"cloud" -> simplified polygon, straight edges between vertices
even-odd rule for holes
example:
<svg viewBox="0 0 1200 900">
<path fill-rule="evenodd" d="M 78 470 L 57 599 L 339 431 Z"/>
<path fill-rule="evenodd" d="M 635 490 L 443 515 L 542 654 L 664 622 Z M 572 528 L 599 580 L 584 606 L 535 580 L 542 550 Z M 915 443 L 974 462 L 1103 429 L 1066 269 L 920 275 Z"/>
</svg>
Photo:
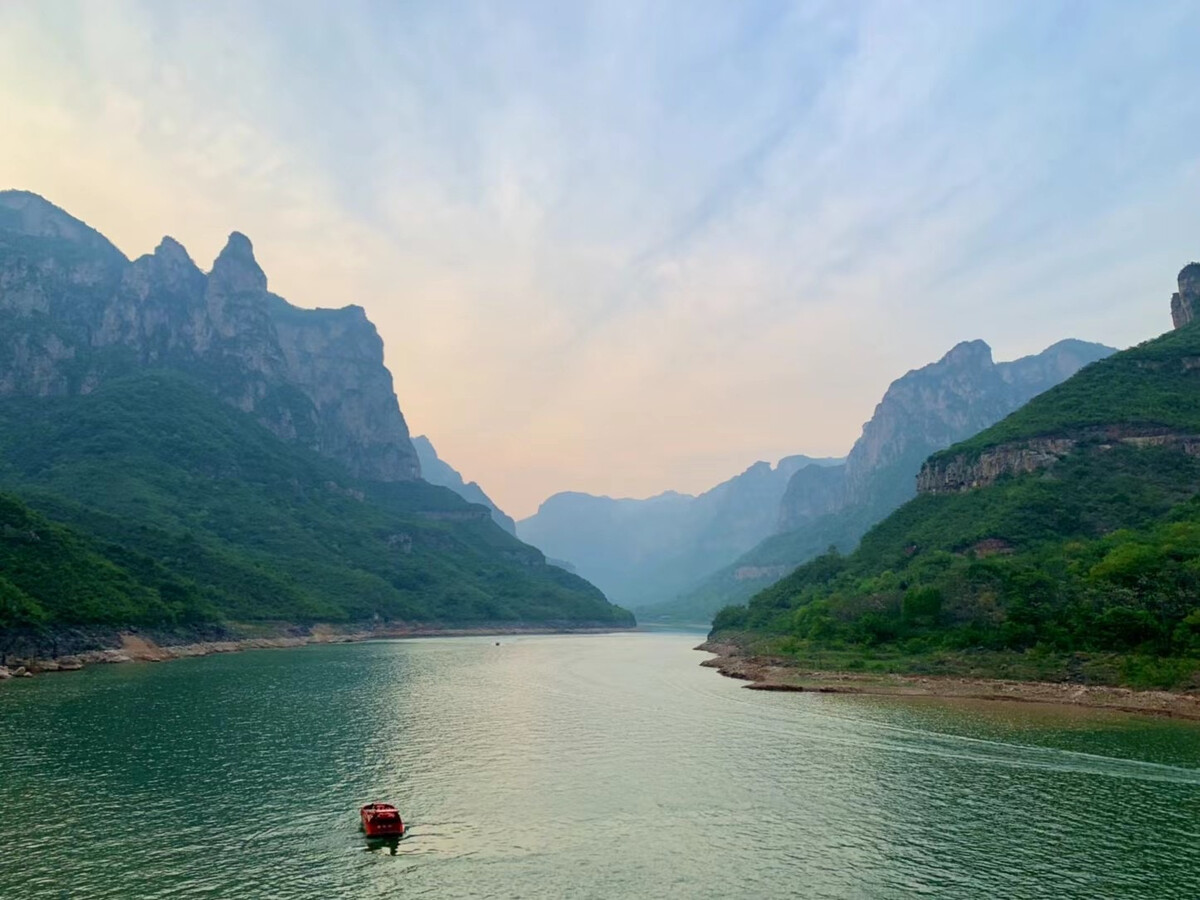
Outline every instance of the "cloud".
<svg viewBox="0 0 1200 900">
<path fill-rule="evenodd" d="M 519 516 L 559 488 L 644 496 L 668 488 L 700 491 L 761 457 L 846 451 L 889 381 L 966 338 L 983 337 L 1006 359 L 1071 335 L 1125 346 L 1162 330 L 1172 274 L 1196 253 L 1200 62 L 1186 40 L 1200 22 L 1192 3 L 968 3 L 481 3 L 8 3 L 0 8 L 0 102 L 8 138 L 0 144 L 0 172 L 10 184 L 36 190 L 90 222 L 135 256 L 171 232 L 203 262 L 234 228 L 250 233 L 273 288 L 303 306 L 363 303 L 384 337 L 402 405 L 415 431 L 430 433 L 441 454 Z"/>
</svg>

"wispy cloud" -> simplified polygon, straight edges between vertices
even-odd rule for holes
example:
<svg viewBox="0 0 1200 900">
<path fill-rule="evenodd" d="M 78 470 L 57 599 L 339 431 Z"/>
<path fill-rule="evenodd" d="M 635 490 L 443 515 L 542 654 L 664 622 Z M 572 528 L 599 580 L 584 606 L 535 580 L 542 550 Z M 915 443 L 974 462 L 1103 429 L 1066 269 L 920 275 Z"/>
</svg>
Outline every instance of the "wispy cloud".
<svg viewBox="0 0 1200 900">
<path fill-rule="evenodd" d="M 852 3 L 257 3 L 8 3 L 0 7 L 0 172 L 5 182 L 43 192 L 137 255 L 169 231 L 204 261 L 235 227 L 250 234 L 274 288 L 300 305 L 364 304 L 382 331 L 402 405 L 415 431 L 429 432 L 443 455 L 520 516 L 551 491 L 570 488 L 626 494 L 704 488 L 758 458 L 845 451 L 889 381 L 964 338 L 983 337 L 1007 358 L 1073 335 L 1127 346 L 1166 327 L 1165 299 L 1175 268 L 1200 253 L 1200 59 L 1193 53 L 1200 16 L 1191 2 L 942 3 L 884 1 Z"/>
</svg>

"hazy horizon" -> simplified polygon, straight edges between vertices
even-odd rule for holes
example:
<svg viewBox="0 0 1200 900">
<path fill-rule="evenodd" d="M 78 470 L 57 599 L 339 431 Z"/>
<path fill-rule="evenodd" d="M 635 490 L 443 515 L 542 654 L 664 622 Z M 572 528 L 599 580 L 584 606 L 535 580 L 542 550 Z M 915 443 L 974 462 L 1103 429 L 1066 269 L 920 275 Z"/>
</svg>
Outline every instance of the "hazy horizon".
<svg viewBox="0 0 1200 900">
<path fill-rule="evenodd" d="M 698 494 L 760 460 L 845 454 L 891 381 L 969 339 L 987 340 L 998 362 L 1037 352 L 1066 337 L 1125 347 L 1166 331 L 1175 272 L 1200 254 L 1200 156 L 1193 125 L 1200 110 L 1200 7 L 1167 3 L 996 3 L 526 4 L 343 4 L 9 3 L 0 8 L 0 94 L 7 113 L 0 183 L 38 193 L 102 232 L 133 258 L 172 234 L 206 271 L 231 230 L 247 233 L 273 290 L 301 307 L 362 305 L 379 329 L 408 427 L 517 519 L 560 490 L 643 497 L 669 490 Z"/>
</svg>

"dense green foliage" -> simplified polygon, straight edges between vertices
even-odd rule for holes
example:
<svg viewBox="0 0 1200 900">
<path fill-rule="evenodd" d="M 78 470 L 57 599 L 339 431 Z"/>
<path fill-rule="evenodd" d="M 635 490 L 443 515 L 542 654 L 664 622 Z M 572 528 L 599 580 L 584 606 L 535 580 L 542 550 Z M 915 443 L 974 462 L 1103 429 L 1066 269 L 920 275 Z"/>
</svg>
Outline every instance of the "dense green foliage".
<svg viewBox="0 0 1200 900">
<path fill-rule="evenodd" d="M 49 521 L 12 496 L 0 494 L 0 628 L 16 626 L 35 627 L 50 624 L 116 624 L 183 623 L 214 618 L 216 611 L 205 602 L 195 584 L 178 577 L 153 559 Z"/>
<path fill-rule="evenodd" d="M 16 503 L 0 543 L 0 627 L 22 623 L 180 623 L 195 620 L 359 621 L 373 618 L 430 623 L 540 622 L 632 624 L 628 613 L 611 605 L 588 583 L 544 562 L 542 555 L 496 527 L 483 508 L 469 505 L 451 491 L 421 482 L 385 484 L 355 481 L 336 463 L 280 440 L 243 413 L 230 408 L 184 377 L 159 371 L 110 381 L 88 396 L 0 401 L 0 488 L 15 494 L 57 525 L 35 516 L 28 528 L 19 517 L 35 515 Z"/>
<path fill-rule="evenodd" d="M 1176 686 L 1200 684 L 1200 462 L 1177 446 L 1139 448 L 1115 442 L 1086 441 L 1053 467 L 967 492 L 918 496 L 868 532 L 854 554 L 826 553 L 753 598 L 747 607 L 729 607 L 718 613 L 713 629 L 808 659 L 821 652 L 881 653 L 894 662 L 945 653 L 1036 653 L 1062 660 L 1099 654 L 1119 655 L 1112 678 L 1142 685 Z M 1075 429 L 1120 424 L 1152 425 L 1182 433 L 1200 425 L 1200 371 L 1190 365 L 1190 353 L 1200 353 L 1200 326 L 1192 326 L 1090 366 L 975 439 L 948 449 L 944 455 L 960 455 L 1018 437 L 1078 433 Z"/>
</svg>

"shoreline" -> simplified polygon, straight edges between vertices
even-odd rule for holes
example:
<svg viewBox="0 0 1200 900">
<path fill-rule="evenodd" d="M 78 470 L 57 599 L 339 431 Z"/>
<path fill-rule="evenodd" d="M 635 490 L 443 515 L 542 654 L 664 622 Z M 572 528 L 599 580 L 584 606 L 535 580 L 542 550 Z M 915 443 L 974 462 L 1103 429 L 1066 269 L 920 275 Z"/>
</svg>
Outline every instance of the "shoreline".
<svg viewBox="0 0 1200 900">
<path fill-rule="evenodd" d="M 1099 709 L 1200 721 L 1200 694 L 1126 688 L 1113 686 L 946 676 L 886 674 L 806 670 L 778 658 L 742 655 L 738 645 L 725 642 L 706 641 L 693 649 L 717 655 L 700 663 L 704 667 L 713 668 L 726 677 L 747 682 L 746 689 L 766 691 L 853 694 L 873 696 L 925 697 L 949 700 L 980 700 L 1021 703 L 1033 703 Z"/>
<path fill-rule="evenodd" d="M 278 634 L 231 636 L 227 639 L 172 643 L 161 643 L 146 635 L 130 630 L 116 632 L 120 646 L 92 649 L 53 656 L 13 657 L 0 670 L 0 681 L 54 672 L 77 671 L 89 666 L 137 662 L 157 662 L 258 649 L 283 649 L 316 644 L 348 643 L 409 638 L 553 634 L 601 634 L 631 631 L 636 629 L 610 626 L 536 626 L 501 625 L 472 627 L 400 626 L 345 630 L 335 626 L 317 624 L 302 630 L 294 625 L 280 625 Z"/>
</svg>

